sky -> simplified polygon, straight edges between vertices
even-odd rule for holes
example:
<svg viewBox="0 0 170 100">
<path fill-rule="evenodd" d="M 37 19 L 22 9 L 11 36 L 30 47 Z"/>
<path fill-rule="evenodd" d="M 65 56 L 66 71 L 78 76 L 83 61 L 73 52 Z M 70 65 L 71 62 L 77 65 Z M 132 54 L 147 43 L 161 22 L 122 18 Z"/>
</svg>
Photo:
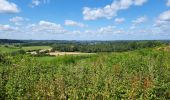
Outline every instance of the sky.
<svg viewBox="0 0 170 100">
<path fill-rule="evenodd" d="M 170 0 L 0 0 L 0 39 L 6 39 L 39 40 L 157 40 L 170 39 Z"/>
</svg>

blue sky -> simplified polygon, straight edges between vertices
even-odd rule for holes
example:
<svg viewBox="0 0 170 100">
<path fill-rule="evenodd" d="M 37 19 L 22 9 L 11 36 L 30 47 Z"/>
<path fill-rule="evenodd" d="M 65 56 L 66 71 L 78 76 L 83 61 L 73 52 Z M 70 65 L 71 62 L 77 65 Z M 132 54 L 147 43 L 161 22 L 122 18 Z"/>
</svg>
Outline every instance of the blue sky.
<svg viewBox="0 0 170 100">
<path fill-rule="evenodd" d="M 170 39 L 170 0 L 0 0 L 0 39 L 25 39 L 48 40 L 142 40 L 165 39 Z"/>
</svg>

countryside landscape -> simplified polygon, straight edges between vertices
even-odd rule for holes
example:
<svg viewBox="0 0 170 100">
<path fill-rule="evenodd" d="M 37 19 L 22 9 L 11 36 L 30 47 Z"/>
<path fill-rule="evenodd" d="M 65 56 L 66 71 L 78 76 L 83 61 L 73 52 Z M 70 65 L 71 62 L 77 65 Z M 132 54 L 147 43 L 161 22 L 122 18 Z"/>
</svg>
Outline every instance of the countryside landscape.
<svg viewBox="0 0 170 100">
<path fill-rule="evenodd" d="M 156 100 L 154 99 L 168 100 L 170 97 L 170 68 L 169 70 L 170 62 L 170 41 L 93 41 L 89 42 L 73 41 L 47 41 L 49 42 L 41 41 L 16 41 L 13 43 L 14 40 L 1 40 L 1 45 L 0 66 L 0 77 L 1 84 L 0 99 L 44 99 L 42 100 L 51 99 L 92 99 L 113 99 L 117 100 L 122 99 L 135 99 Z M 50 55 L 52 51 L 53 54 L 57 55 Z"/>
<path fill-rule="evenodd" d="M 170 100 L 170 17 L 170 0 L 103 0 L 99 1 L 95 0 L 26 0 L 22 1 L 14 0 L 0 0 L 0 100 Z"/>
</svg>

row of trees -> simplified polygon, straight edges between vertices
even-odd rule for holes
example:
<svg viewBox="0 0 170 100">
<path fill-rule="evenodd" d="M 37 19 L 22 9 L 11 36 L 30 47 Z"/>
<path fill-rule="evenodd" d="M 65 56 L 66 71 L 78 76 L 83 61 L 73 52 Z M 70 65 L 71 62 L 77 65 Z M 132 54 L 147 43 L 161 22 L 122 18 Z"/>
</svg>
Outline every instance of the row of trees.
<svg viewBox="0 0 170 100">
<path fill-rule="evenodd" d="M 21 48 L 24 46 L 51 46 L 52 48 L 52 52 L 56 51 L 67 52 L 86 52 L 90 53 L 103 52 L 117 52 L 130 51 L 143 48 L 150 48 L 162 45 L 165 45 L 169 43 L 170 42 L 162 41 L 38 41 L 30 42 L 30 41 L 26 43 L 14 44 L 14 47 Z"/>
<path fill-rule="evenodd" d="M 76 43 L 58 44 L 51 46 L 53 47 L 52 51 L 56 51 L 69 52 L 77 52 L 75 51 L 82 52 L 89 52 L 87 53 L 96 52 L 119 52 L 128 51 L 144 48 L 149 48 L 159 46 L 164 44 L 158 41 L 128 41 L 124 42 L 120 41 L 122 42 L 105 42 L 89 43 Z"/>
<path fill-rule="evenodd" d="M 4 39 L 0 39 L 0 44 L 9 43 L 23 43 L 25 42 L 20 40 L 16 40 Z"/>
</svg>

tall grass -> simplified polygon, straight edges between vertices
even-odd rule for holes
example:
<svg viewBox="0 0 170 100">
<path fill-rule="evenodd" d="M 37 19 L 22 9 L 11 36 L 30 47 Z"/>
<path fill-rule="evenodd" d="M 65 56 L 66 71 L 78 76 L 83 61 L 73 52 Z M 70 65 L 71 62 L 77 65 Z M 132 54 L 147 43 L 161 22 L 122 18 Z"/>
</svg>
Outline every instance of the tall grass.
<svg viewBox="0 0 170 100">
<path fill-rule="evenodd" d="M 66 99 L 73 100 L 104 100 L 102 99 L 111 100 L 123 100 L 121 99 L 130 100 L 137 100 L 135 99 L 144 100 L 165 100 L 170 99 L 170 53 L 168 52 L 152 50 L 153 49 L 147 49 L 143 50 L 139 50 L 130 52 L 118 53 L 111 53 L 99 54 L 95 56 L 83 57 L 85 56 L 67 56 L 56 58 L 41 58 L 26 56 L 15 56 L 13 57 L 5 55 L 1 55 L 0 62 L 0 99 L 33 99 L 48 100 L 46 99 L 55 100 L 59 99 L 66 100 Z"/>
</svg>

